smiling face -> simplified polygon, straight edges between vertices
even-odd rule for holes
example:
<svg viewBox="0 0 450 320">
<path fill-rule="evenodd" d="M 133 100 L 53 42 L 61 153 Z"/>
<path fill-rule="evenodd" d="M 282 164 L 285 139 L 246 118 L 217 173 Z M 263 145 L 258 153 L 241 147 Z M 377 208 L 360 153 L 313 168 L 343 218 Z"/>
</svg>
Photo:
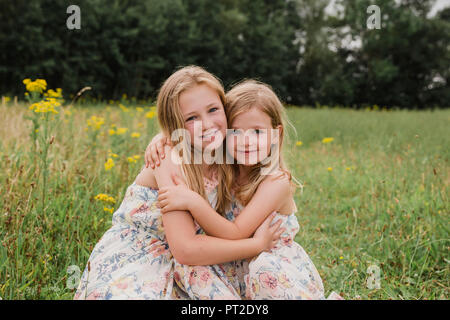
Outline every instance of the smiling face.
<svg viewBox="0 0 450 320">
<path fill-rule="evenodd" d="M 251 109 L 241 113 L 234 118 L 227 137 L 227 151 L 237 160 L 238 164 L 246 166 L 254 165 L 262 161 L 270 154 L 271 146 L 274 141 L 276 131 L 272 131 L 271 129 L 276 129 L 280 130 L 281 125 L 276 128 L 272 127 L 271 119 L 267 114 L 255 107 L 251 108 Z"/>
<path fill-rule="evenodd" d="M 205 149 L 209 145 L 220 146 L 226 134 L 227 122 L 223 105 L 219 96 L 215 90 L 205 84 L 200 84 L 184 91 L 180 94 L 179 99 L 180 110 L 184 121 L 185 129 L 190 133 L 191 139 L 191 143 L 197 148 Z"/>
</svg>

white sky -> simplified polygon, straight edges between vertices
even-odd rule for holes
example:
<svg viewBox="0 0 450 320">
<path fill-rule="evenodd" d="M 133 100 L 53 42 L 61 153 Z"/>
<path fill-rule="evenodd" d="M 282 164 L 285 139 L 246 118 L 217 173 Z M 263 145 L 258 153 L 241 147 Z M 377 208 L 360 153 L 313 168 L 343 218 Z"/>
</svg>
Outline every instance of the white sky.
<svg viewBox="0 0 450 320">
<path fill-rule="evenodd" d="M 435 4 L 428 15 L 428 17 L 432 17 L 439 11 L 445 8 L 446 7 L 450 7 L 450 0 L 437 0 Z M 330 0 L 329 5 L 325 8 L 325 12 L 328 14 L 333 15 L 335 12 L 334 6 L 335 0 Z"/>
</svg>

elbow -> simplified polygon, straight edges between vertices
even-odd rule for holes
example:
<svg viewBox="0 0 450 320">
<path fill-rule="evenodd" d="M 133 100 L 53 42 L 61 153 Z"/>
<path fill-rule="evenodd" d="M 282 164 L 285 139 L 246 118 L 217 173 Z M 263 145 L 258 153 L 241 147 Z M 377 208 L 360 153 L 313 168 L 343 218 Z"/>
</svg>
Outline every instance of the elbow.
<svg viewBox="0 0 450 320">
<path fill-rule="evenodd" d="M 194 253 L 192 249 L 192 246 L 190 242 L 186 241 L 175 248 L 171 248 L 172 254 L 176 261 L 177 261 L 181 264 L 186 265 L 194 265 L 193 261 Z"/>
</svg>

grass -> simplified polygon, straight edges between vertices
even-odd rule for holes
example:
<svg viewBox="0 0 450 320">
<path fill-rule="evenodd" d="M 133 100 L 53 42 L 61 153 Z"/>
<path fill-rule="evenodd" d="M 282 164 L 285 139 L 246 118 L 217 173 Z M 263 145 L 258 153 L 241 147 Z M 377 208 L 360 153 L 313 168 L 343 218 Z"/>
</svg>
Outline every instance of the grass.
<svg viewBox="0 0 450 320">
<path fill-rule="evenodd" d="M 449 299 L 449 209 L 448 205 L 449 169 L 449 130 L 450 114 L 448 110 L 426 111 L 357 111 L 350 109 L 328 108 L 288 107 L 288 115 L 297 132 L 286 145 L 286 158 L 294 176 L 304 184 L 303 193 L 297 192 L 296 198 L 300 228 L 296 238 L 313 260 L 323 279 L 326 292 L 336 291 L 348 299 Z M 25 117 L 31 113 L 25 105 L 14 106 L 10 103 L 0 106 L 0 193 L 2 197 L 0 204 L 0 296 L 4 299 L 72 299 L 78 269 L 82 271 L 94 246 L 111 224 L 111 214 L 103 208 L 118 208 L 128 185 L 133 181 L 143 163 L 143 158 L 129 162 L 127 158 L 143 154 L 145 147 L 157 129 L 156 118 L 146 118 L 147 109 L 108 107 L 103 104 L 77 106 L 54 115 L 49 129 L 54 138 L 48 153 L 48 177 L 44 194 L 42 188 L 42 164 L 35 161 L 35 153 L 42 149 L 42 143 L 38 144 L 33 154 L 32 123 Z M 105 118 L 98 130 L 87 124 L 87 119 L 94 115 Z M 102 192 L 116 199 L 114 204 L 96 200 L 95 196 Z M 109 129 L 128 128 L 127 133 L 109 135 Z M 115 166 L 106 172 L 104 165 L 110 156 Z M 324 137 L 334 137 L 331 143 L 321 143 Z M 141 133 L 139 138 L 131 138 L 131 132 Z M 373 280 L 379 276 L 379 287 Z"/>
</svg>

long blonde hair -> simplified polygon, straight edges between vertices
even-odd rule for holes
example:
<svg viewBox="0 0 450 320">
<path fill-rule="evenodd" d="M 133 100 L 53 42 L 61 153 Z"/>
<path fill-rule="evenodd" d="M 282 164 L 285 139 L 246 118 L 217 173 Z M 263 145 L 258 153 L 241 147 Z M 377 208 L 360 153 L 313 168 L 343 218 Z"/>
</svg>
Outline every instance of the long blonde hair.
<svg viewBox="0 0 450 320">
<path fill-rule="evenodd" d="M 259 185 L 267 176 L 260 173 L 263 167 L 270 169 L 265 172 L 271 172 L 278 169 L 287 174 L 293 190 L 297 186 L 303 187 L 290 173 L 285 163 L 282 151 L 283 142 L 286 128 L 286 124 L 290 124 L 288 120 L 282 103 L 269 85 L 255 80 L 248 79 L 236 84 L 226 95 L 226 113 L 229 128 L 235 118 L 239 115 L 248 111 L 253 108 L 257 108 L 269 116 L 271 120 L 272 129 L 281 126 L 281 131 L 277 146 L 279 150 L 275 150 L 279 156 L 278 161 L 271 161 L 268 164 L 258 163 L 252 166 L 245 184 L 237 186 L 230 186 L 229 189 L 234 189 L 236 198 L 245 206 L 254 195 Z M 233 175 L 236 177 L 239 171 L 238 165 L 233 165 Z M 271 154 L 274 151 L 272 147 Z"/>
<path fill-rule="evenodd" d="M 224 89 L 219 79 L 204 69 L 198 66 L 186 66 L 173 73 L 163 84 L 159 92 L 157 100 L 157 106 L 158 120 L 161 131 L 166 137 L 170 137 L 173 132 L 178 129 L 185 129 L 185 123 L 180 109 L 179 100 L 181 93 L 198 85 L 204 84 L 216 91 L 223 105 L 225 105 L 225 96 Z M 219 164 L 217 170 L 219 183 L 217 197 L 216 210 L 224 215 L 228 205 L 231 200 L 231 193 L 229 187 L 232 177 L 229 170 L 226 170 L 225 164 Z M 207 200 L 204 185 L 202 166 L 198 164 L 186 163 L 184 160 L 181 164 L 181 172 L 189 188 L 199 194 Z M 188 151 L 192 156 L 193 149 L 190 145 Z M 185 146 L 187 141 L 182 141 Z M 188 149 L 183 149 L 184 152 Z"/>
</svg>

